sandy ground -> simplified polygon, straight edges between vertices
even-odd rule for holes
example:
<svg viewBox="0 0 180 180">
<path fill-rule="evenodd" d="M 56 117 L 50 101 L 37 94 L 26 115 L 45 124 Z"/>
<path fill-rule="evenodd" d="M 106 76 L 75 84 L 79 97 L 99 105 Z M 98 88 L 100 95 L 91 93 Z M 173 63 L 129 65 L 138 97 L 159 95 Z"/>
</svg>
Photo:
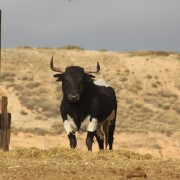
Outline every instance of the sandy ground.
<svg viewBox="0 0 180 180">
<path fill-rule="evenodd" d="M 166 136 L 163 135 L 159 133 L 150 133 L 145 135 L 140 133 L 136 134 L 121 133 L 119 134 L 115 134 L 114 149 L 124 148 L 129 150 L 143 154 L 147 153 L 158 157 L 168 157 L 173 158 L 180 159 L 180 152 L 179 143 L 178 139 L 174 141 Z M 12 133 L 11 138 L 10 150 L 20 146 L 23 147 L 28 147 L 26 148 L 34 147 L 42 149 L 48 149 L 56 147 L 69 147 L 69 141 L 67 136 L 64 132 L 60 135 L 49 135 L 41 136 L 33 134 L 27 133 L 18 133 L 16 134 Z M 87 151 L 87 149 L 85 143 L 86 134 L 76 134 L 77 140 L 78 143 L 77 148 L 83 150 L 83 151 Z M 161 147 L 152 147 L 151 142 L 148 143 L 149 140 L 154 138 L 158 139 L 158 145 Z M 98 151 L 98 145 L 96 141 L 95 140 L 93 147 L 93 151 L 96 152 Z M 138 145 L 138 141 L 142 143 Z"/>
</svg>

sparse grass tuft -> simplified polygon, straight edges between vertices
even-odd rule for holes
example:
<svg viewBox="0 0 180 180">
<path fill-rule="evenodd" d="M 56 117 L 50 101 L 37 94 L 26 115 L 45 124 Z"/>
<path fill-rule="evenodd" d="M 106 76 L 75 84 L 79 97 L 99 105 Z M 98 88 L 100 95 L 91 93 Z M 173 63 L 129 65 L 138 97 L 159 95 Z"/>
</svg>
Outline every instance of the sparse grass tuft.
<svg viewBox="0 0 180 180">
<path fill-rule="evenodd" d="M 174 52 L 160 51 L 130 51 L 129 54 L 131 57 L 138 56 L 169 56 L 171 54 L 178 54 Z"/>
<path fill-rule="evenodd" d="M 41 84 L 42 83 L 36 82 L 33 82 L 26 84 L 26 87 L 31 89 L 39 87 Z"/>
<path fill-rule="evenodd" d="M 28 114 L 25 110 L 21 110 L 20 113 L 23 115 L 28 115 Z"/>
<path fill-rule="evenodd" d="M 149 74 L 145 76 L 145 78 L 150 79 L 152 79 L 152 75 Z"/>
<path fill-rule="evenodd" d="M 56 122 L 50 126 L 53 128 L 54 132 L 58 133 L 59 134 L 63 133 L 64 131 L 64 127 L 59 123 Z"/>
<path fill-rule="evenodd" d="M 27 128 L 25 131 L 25 132 L 30 133 L 36 134 L 37 135 L 44 136 L 46 134 L 46 130 L 42 129 L 43 128 L 39 128 L 35 127 L 37 128 Z"/>
<path fill-rule="evenodd" d="M 19 46 L 16 48 L 25 49 L 32 49 L 32 47 L 27 45 L 23 45 L 25 46 Z"/>
<path fill-rule="evenodd" d="M 152 147 L 154 149 L 162 149 L 162 147 L 158 144 L 153 144 Z"/>
<path fill-rule="evenodd" d="M 166 98 L 173 98 L 178 99 L 178 96 L 175 94 L 168 91 L 162 91 L 158 93 L 160 94 L 159 95 Z"/>
<path fill-rule="evenodd" d="M 11 72 L 6 72 L 2 73 L 1 77 L 2 81 L 6 82 L 6 81 L 10 82 L 14 82 L 16 74 Z"/>
<path fill-rule="evenodd" d="M 99 49 L 100 52 L 107 52 L 109 50 L 105 49 Z"/>
<path fill-rule="evenodd" d="M 78 46 L 72 45 L 66 45 L 68 46 L 58 47 L 58 49 L 69 50 L 85 50 L 83 48 Z"/>
<path fill-rule="evenodd" d="M 138 92 L 142 91 L 142 86 L 140 82 L 135 82 L 137 83 L 134 83 L 127 85 L 127 90 L 133 93 L 140 93 Z"/>
<path fill-rule="evenodd" d="M 180 82 L 178 82 L 175 86 L 176 88 L 180 90 Z"/>
</svg>

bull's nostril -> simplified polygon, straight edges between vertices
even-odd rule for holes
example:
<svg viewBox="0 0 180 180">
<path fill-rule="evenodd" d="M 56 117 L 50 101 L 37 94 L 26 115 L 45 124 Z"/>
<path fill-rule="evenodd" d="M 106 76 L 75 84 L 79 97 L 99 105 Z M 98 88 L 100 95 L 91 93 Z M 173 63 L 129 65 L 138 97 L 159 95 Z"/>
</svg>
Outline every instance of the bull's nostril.
<svg viewBox="0 0 180 180">
<path fill-rule="evenodd" d="M 79 99 L 79 94 L 75 94 L 77 95 L 70 95 L 68 96 L 70 101 L 78 101 Z"/>
</svg>

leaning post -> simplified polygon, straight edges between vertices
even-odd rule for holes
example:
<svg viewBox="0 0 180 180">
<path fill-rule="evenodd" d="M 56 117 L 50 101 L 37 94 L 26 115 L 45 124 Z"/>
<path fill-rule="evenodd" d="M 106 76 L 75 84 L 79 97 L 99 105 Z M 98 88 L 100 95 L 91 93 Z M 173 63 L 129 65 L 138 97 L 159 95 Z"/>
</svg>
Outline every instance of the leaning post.
<svg viewBox="0 0 180 180">
<path fill-rule="evenodd" d="M 1 129 L 0 148 L 4 150 L 5 151 L 9 151 L 10 139 L 11 129 L 10 125 L 11 127 L 11 115 L 12 114 L 8 113 L 7 108 L 8 100 L 6 96 L 4 96 L 3 95 L 2 100 L 1 114 L 0 119 L 1 123 L 0 128 Z"/>
</svg>

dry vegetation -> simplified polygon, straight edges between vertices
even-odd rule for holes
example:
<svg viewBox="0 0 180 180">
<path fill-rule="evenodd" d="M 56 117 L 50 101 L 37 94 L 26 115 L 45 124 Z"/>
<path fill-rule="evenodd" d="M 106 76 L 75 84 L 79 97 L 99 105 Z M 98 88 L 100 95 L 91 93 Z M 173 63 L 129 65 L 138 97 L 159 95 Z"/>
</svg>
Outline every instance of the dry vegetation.
<svg viewBox="0 0 180 180">
<path fill-rule="evenodd" d="M 158 51 L 144 51 L 124 53 L 110 52 L 105 50 L 95 51 L 86 51 L 78 47 L 71 46 L 58 48 L 34 48 L 26 46 L 12 49 L 3 49 L 2 56 L 2 70 L 0 94 L 6 94 L 9 98 L 9 110 L 12 114 L 12 145 L 20 136 L 20 132 L 37 134 L 35 141 L 41 142 L 43 138 L 52 137 L 46 141 L 54 143 L 54 148 L 57 144 L 56 141 L 59 141 L 59 135 L 64 136 L 62 122 L 59 112 L 59 104 L 62 96 L 61 89 L 61 84 L 56 82 L 49 68 L 49 64 L 52 54 L 54 57 L 55 65 L 65 67 L 71 65 L 78 65 L 84 67 L 91 66 L 93 68 L 98 60 L 101 66 L 101 72 L 97 74 L 96 79 L 103 78 L 115 88 L 118 100 L 118 110 L 115 143 L 115 149 L 121 148 L 130 149 L 137 152 L 158 154 L 161 157 L 167 156 L 175 158 L 173 160 L 167 159 L 156 159 L 151 157 L 151 155 L 142 155 L 123 150 L 117 150 L 112 152 L 88 153 L 77 150 L 75 151 L 60 148 L 47 150 L 33 149 L 23 149 L 13 150 L 6 154 L 0 152 L 0 166 L 1 170 L 0 179 L 7 179 L 10 177 L 18 179 L 22 179 L 29 176 L 33 179 L 65 179 L 81 179 L 85 177 L 92 179 L 121 179 L 134 178 L 136 179 L 148 177 L 148 179 L 179 179 L 180 165 L 179 160 L 175 160 L 180 158 L 180 60 L 180 54 L 172 52 Z M 28 134 L 22 137 L 20 145 L 28 147 L 32 144 L 27 144 L 28 140 L 33 141 L 34 135 Z M 63 146 L 63 139 L 58 145 Z M 26 139 L 26 144 L 22 142 Z M 38 173 L 32 173 L 36 170 Z M 53 140 L 56 136 L 57 140 Z"/>
<path fill-rule="evenodd" d="M 42 150 L 35 148 L 27 149 L 22 148 L 13 150 L 8 153 L 4 153 L 0 151 L 0 168 L 1 170 L 0 179 L 27 179 L 41 179 L 45 180 L 56 179 L 124 179 L 159 179 L 166 180 L 173 179 L 180 179 L 180 173 L 179 169 L 180 163 L 178 160 L 166 159 L 157 159 L 148 154 L 142 155 L 122 149 L 114 151 L 104 151 L 97 153 L 92 153 L 84 152 L 77 150 L 73 150 L 62 148 L 55 148 L 48 150 Z"/>
</svg>

